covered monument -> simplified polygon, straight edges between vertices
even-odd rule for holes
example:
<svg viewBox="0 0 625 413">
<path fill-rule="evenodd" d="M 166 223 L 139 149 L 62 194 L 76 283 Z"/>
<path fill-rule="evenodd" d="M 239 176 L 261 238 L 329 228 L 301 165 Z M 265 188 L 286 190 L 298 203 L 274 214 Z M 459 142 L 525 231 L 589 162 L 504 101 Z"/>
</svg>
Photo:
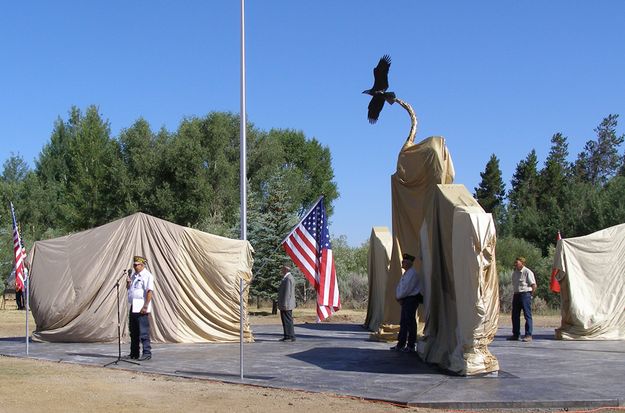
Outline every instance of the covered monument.
<svg viewBox="0 0 625 413">
<path fill-rule="evenodd" d="M 562 239 L 557 242 L 553 267 L 559 271 L 557 275 L 561 288 L 561 326 L 555 332 L 557 339 L 580 340 L 625 340 L 625 266 L 625 224 L 621 224 L 584 236 Z"/>
<path fill-rule="evenodd" d="M 392 249 L 392 235 L 387 227 L 373 227 L 371 233 L 369 242 L 368 263 L 368 273 L 369 289 L 367 315 L 364 323 L 364 327 L 372 331 L 377 330 L 383 320 L 384 314 L 385 297 L 387 288 L 393 288 L 393 286 L 389 286 L 388 278 L 390 258 Z"/>
<path fill-rule="evenodd" d="M 401 309 L 395 298 L 395 288 L 402 274 L 401 259 L 404 252 L 417 257 L 414 264 L 424 277 L 425 283 L 424 301 L 418 312 L 420 341 L 417 349 L 423 359 L 461 375 L 471 375 L 493 372 L 499 369 L 498 360 L 487 350 L 497 331 L 498 313 L 498 282 L 495 261 L 496 233 L 492 216 L 484 211 L 463 185 L 452 185 L 455 172 L 449 151 L 443 137 L 430 137 L 417 144 L 413 142 L 416 132 L 416 117 L 410 105 L 398 99 L 394 99 L 409 113 L 412 125 L 409 135 L 399 154 L 396 172 L 391 176 L 393 237 L 391 255 L 382 305 L 379 301 L 369 306 L 366 327 L 377 332 L 371 335 L 375 339 L 387 339 L 397 331 Z M 370 262 L 369 274 L 384 277 L 384 271 L 372 271 Z M 378 285 L 376 280 L 370 281 L 370 286 Z"/>
<path fill-rule="evenodd" d="M 370 241 L 369 273 L 370 299 L 365 326 L 376 333 L 372 336 L 378 339 L 388 339 L 396 334 L 400 315 L 400 307 L 395 298 L 395 288 L 402 274 L 401 257 L 404 252 L 416 256 L 415 266 L 424 275 L 425 287 L 424 301 L 418 312 L 420 340 L 418 350 L 423 359 L 461 375 L 472 375 L 493 372 L 499 370 L 498 361 L 487 348 L 496 335 L 499 310 L 498 280 L 495 261 L 496 233 L 492 215 L 485 212 L 463 185 L 452 185 L 454 170 L 450 155 L 442 137 L 431 137 L 417 144 L 407 141 L 400 153 L 396 172 L 392 177 L 393 232 L 390 262 L 385 263 L 380 231 L 374 228 Z M 389 265 L 388 271 L 384 271 L 384 265 Z"/>
<path fill-rule="evenodd" d="M 492 215 L 485 212 L 463 185 L 437 185 L 432 200 L 425 215 L 419 236 L 420 240 L 421 270 L 424 276 L 425 292 L 423 305 L 425 326 L 418 350 L 423 359 L 461 375 L 483 374 L 499 370 L 498 360 L 489 351 L 488 346 L 494 339 L 498 327 L 499 305 L 498 280 L 495 257 L 496 243 L 496 232 Z"/>
<path fill-rule="evenodd" d="M 369 267 L 369 277 L 386 277 L 386 285 L 381 303 L 374 306 L 369 305 L 366 325 L 370 330 L 375 331 L 378 338 L 385 339 L 390 332 L 396 331 L 400 316 L 400 307 L 395 298 L 395 288 L 402 274 L 401 263 L 401 255 L 406 252 L 417 257 L 420 246 L 419 233 L 428 204 L 431 203 L 437 183 L 452 183 L 454 174 L 453 164 L 443 138 L 439 137 L 431 137 L 417 144 L 412 141 L 416 128 L 416 119 L 412 112 L 413 124 L 410 135 L 399 154 L 396 173 L 391 176 L 392 202 L 392 219 L 393 229 L 390 261 L 387 273 L 376 270 L 375 274 Z M 378 282 L 370 281 L 370 285 Z"/>
<path fill-rule="evenodd" d="M 119 296 L 122 339 L 128 335 L 128 307 L 124 272 L 131 267 L 133 255 L 144 255 L 148 260 L 147 268 L 154 274 L 155 282 L 151 320 L 151 335 L 154 342 L 182 343 L 205 342 L 239 342 L 239 279 L 250 282 L 253 260 L 250 242 L 225 238 L 175 224 L 139 212 L 96 228 L 59 238 L 36 242 L 29 257 L 31 269 L 30 302 L 37 328 L 33 335 L 36 340 L 58 342 L 105 342 L 117 340 L 117 301 L 115 283 L 120 278 Z M 247 342 L 252 340 L 250 326 L 246 321 L 244 335 Z M 247 291 L 244 295 L 244 311 L 247 312 Z"/>
</svg>

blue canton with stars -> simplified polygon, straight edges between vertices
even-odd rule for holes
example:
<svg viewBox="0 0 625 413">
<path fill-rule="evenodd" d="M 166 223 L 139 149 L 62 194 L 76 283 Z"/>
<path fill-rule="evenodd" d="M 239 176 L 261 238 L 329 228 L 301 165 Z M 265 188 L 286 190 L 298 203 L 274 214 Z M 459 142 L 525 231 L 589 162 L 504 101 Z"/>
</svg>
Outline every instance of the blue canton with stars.
<svg viewBox="0 0 625 413">
<path fill-rule="evenodd" d="M 303 221 L 302 224 L 306 229 L 315 239 L 318 245 L 317 256 L 320 259 L 323 249 L 331 249 L 331 245 L 323 198 L 322 198 Z"/>
</svg>

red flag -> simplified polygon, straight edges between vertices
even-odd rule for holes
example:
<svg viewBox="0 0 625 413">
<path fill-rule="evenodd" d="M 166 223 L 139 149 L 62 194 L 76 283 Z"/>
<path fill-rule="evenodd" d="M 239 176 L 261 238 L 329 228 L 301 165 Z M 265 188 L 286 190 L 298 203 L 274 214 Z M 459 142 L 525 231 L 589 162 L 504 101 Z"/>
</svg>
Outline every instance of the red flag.
<svg viewBox="0 0 625 413">
<path fill-rule="evenodd" d="M 17 223 L 15 216 L 14 207 L 11 201 L 10 206 L 12 216 L 13 232 L 13 240 L 14 252 L 15 264 L 16 286 L 16 291 L 24 290 L 24 285 L 25 277 L 24 270 L 25 250 L 22 244 Z"/>
<path fill-rule="evenodd" d="M 558 273 L 558 269 L 557 268 L 553 268 L 552 270 L 550 284 L 550 290 L 555 293 L 559 293 L 561 289 L 560 288 L 560 284 L 556 278 L 556 274 Z M 556 244 L 557 246 L 557 241 L 561 240 L 561 235 L 559 231 L 558 231 L 557 235 Z"/>
<path fill-rule="evenodd" d="M 282 243 L 283 248 L 308 280 L 314 287 L 317 294 L 317 313 L 319 320 L 323 320 L 340 309 L 339 290 L 336 275 L 323 197 L 322 196 L 301 221 L 285 239 Z"/>
</svg>

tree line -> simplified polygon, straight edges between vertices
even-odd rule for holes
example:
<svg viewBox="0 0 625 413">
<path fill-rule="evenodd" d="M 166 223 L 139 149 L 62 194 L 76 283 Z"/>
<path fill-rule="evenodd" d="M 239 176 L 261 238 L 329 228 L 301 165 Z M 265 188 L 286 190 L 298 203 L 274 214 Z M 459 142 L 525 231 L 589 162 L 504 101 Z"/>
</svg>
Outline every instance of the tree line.
<svg viewBox="0 0 625 413">
<path fill-rule="evenodd" d="M 240 235 L 239 135 L 240 123 L 239 116 L 231 113 L 212 112 L 203 117 L 183 118 L 176 131 L 153 130 L 145 119 L 139 119 L 116 136 L 112 136 L 110 126 L 94 105 L 83 111 L 73 106 L 65 119 L 56 119 L 50 138 L 35 160 L 34 169 L 17 153 L 5 160 L 0 178 L 0 200 L 3 206 L 0 221 L 1 238 L 0 269 L 3 279 L 10 273 L 13 263 L 12 253 L 11 220 L 8 203 L 14 203 L 27 249 L 37 240 L 47 239 L 95 227 L 139 211 L 182 225 L 219 235 L 236 238 Z M 333 202 L 338 196 L 329 149 L 300 131 L 279 129 L 261 130 L 248 123 L 247 128 L 248 235 L 248 239 L 256 250 L 255 278 L 251 293 L 268 298 L 274 297 L 280 278 L 280 267 L 288 258 L 277 246 L 300 217 L 321 194 L 325 194 L 327 213 L 331 216 Z"/>
<path fill-rule="evenodd" d="M 534 262 L 528 260 L 528 266 L 538 269 L 539 295 L 549 304 L 558 304 L 557 295 L 549 294 L 548 287 L 554 246 L 557 232 L 561 232 L 562 237 L 575 237 L 589 234 L 598 230 L 625 222 L 625 157 L 619 149 L 625 140 L 625 135 L 617 133 L 618 115 L 610 114 L 594 129 L 595 137 L 587 141 L 573 161 L 569 161 L 568 138 L 561 133 L 553 134 L 549 153 L 541 169 L 535 149 L 531 150 L 526 157 L 518 162 L 510 184 L 510 189 L 506 191 L 497 156 L 492 154 L 482 173 L 479 186 L 475 188 L 474 196 L 486 211 L 493 213 L 496 222 L 498 238 L 497 254 L 507 257 L 505 262 L 500 262 L 499 275 L 506 274 L 502 269 L 511 267 L 513 256 L 504 248 L 514 249 L 519 255 L 534 256 Z"/>
<path fill-rule="evenodd" d="M 175 223 L 218 235 L 239 238 L 239 116 L 231 113 L 212 112 L 203 117 L 183 118 L 176 131 L 154 130 L 141 118 L 115 136 L 111 134 L 110 125 L 93 105 L 84 111 L 72 106 L 66 119 L 57 118 L 50 137 L 31 168 L 19 154 L 10 156 L 4 163 L 0 180 L 0 200 L 4 206 L 0 215 L 0 270 L 4 277 L 10 273 L 13 263 L 9 201 L 14 202 L 27 250 L 38 240 L 52 238 L 87 229 L 141 211 Z M 619 152 L 625 136 L 617 134 L 618 115 L 608 115 L 594 130 L 597 138 L 589 140 L 573 162 L 569 162 L 568 138 L 559 132 L 551 136 L 551 149 L 541 169 L 534 149 L 518 163 L 508 191 L 503 183 L 498 156 L 491 154 L 474 195 L 486 211 L 494 214 L 498 236 L 497 254 L 503 309 L 507 303 L 510 269 L 514 255 L 525 255 L 539 282 L 538 294 L 547 305 L 557 306 L 558 296 L 548 292 L 548 285 L 556 233 L 560 231 L 563 237 L 581 236 L 625 221 L 625 157 Z M 248 238 L 255 249 L 254 280 L 250 290 L 254 299 L 274 300 L 280 279 L 280 266 L 289 260 L 278 245 L 320 194 L 325 194 L 328 217 L 332 216 L 332 203 L 338 196 L 329 149 L 300 131 L 279 129 L 261 130 L 247 123 Z M 343 235 L 332 240 L 338 278 L 343 302 L 359 307 L 367 306 L 367 241 L 358 247 L 350 247 Z M 297 291 L 302 301 L 313 297 L 303 277 L 298 277 Z"/>
</svg>

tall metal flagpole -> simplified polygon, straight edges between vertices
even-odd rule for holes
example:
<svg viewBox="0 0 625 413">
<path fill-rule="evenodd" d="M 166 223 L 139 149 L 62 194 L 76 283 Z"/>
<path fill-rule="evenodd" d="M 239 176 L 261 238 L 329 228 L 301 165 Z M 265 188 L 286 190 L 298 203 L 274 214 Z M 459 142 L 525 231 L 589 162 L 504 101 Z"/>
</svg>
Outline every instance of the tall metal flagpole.
<svg viewBox="0 0 625 413">
<path fill-rule="evenodd" d="M 246 102 L 245 97 L 246 93 L 245 56 L 245 1 L 241 0 L 241 91 L 240 130 L 240 208 L 241 240 L 247 240 L 247 209 L 246 172 Z M 243 342 L 244 311 L 243 304 L 244 282 L 243 277 L 240 277 L 239 288 L 240 286 L 240 378 L 243 379 Z"/>
</svg>

